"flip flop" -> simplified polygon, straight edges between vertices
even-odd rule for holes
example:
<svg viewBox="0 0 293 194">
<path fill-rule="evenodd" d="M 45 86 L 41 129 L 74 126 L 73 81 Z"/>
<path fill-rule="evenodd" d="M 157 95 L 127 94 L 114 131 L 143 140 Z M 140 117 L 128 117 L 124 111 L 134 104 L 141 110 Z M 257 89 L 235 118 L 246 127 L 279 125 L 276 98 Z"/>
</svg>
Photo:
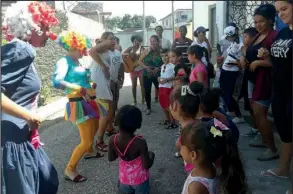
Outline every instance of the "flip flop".
<svg viewBox="0 0 293 194">
<path fill-rule="evenodd" d="M 84 156 L 84 159 L 88 160 L 89 159 L 100 158 L 104 157 L 104 154 L 102 154 L 98 152 L 97 151 L 96 155 L 88 155 Z"/>
<path fill-rule="evenodd" d="M 87 181 L 87 178 L 79 174 L 78 175 L 73 178 L 75 179 L 72 179 L 68 176 L 66 175 L 64 176 L 65 180 L 70 181 L 75 183 L 79 183 Z"/>
<path fill-rule="evenodd" d="M 96 146 L 97 150 L 100 150 L 102 152 L 108 152 L 108 148 L 107 150 L 108 147 L 109 146 L 103 143 L 97 143 Z"/>
<path fill-rule="evenodd" d="M 284 176 L 279 176 L 275 173 L 271 170 L 273 169 L 269 169 L 265 171 L 260 172 L 262 173 L 260 174 L 264 176 L 269 176 L 283 179 L 287 179 L 290 177 Z"/>
</svg>

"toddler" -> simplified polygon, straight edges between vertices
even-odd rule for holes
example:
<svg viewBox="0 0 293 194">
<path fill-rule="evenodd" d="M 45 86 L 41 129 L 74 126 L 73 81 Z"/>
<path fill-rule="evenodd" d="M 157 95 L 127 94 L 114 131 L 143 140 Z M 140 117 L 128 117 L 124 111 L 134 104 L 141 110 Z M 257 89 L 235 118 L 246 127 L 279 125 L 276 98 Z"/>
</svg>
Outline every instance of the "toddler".
<svg viewBox="0 0 293 194">
<path fill-rule="evenodd" d="M 149 152 L 147 144 L 145 140 L 140 136 L 134 134 L 137 129 L 141 127 L 142 119 L 142 115 L 141 111 L 137 107 L 129 105 L 124 105 L 119 111 L 116 117 L 116 122 L 119 127 L 119 133 L 110 137 L 109 141 L 109 145 L 108 160 L 111 162 L 119 158 L 119 169 L 120 191 L 123 193 L 140 193 L 149 194 L 149 170 L 153 164 L 155 155 L 153 152 Z"/>
<path fill-rule="evenodd" d="M 192 169 L 184 184 L 182 194 L 192 194 L 196 193 L 205 194 L 217 194 L 224 191 L 224 193 L 234 194 L 247 193 L 248 188 L 243 167 L 239 154 L 237 145 L 231 138 L 231 132 L 230 130 L 220 126 L 211 126 L 201 122 L 187 128 L 182 131 L 182 139 L 181 154 L 186 164 L 191 164 L 197 167 Z M 221 169 L 218 173 L 215 166 L 216 161 L 220 161 L 218 163 Z"/>
</svg>

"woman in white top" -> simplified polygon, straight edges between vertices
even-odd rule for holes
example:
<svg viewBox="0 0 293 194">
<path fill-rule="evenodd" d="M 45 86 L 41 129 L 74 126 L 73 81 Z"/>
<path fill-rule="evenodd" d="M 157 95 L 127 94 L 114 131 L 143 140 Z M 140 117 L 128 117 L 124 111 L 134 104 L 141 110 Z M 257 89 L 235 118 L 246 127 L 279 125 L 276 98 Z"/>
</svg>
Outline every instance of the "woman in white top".
<svg viewBox="0 0 293 194">
<path fill-rule="evenodd" d="M 98 129 L 98 138 L 96 144 L 96 148 L 101 151 L 107 152 L 107 146 L 104 142 L 103 139 L 108 123 L 108 117 L 112 115 L 113 107 L 112 103 L 113 99 L 112 93 L 110 87 L 110 77 L 111 57 L 111 53 L 110 49 L 116 45 L 115 37 L 112 32 L 104 32 L 101 37 L 100 42 L 94 47 L 90 49 L 89 53 L 93 60 L 91 64 L 91 77 L 93 81 L 97 84 L 96 91 L 96 97 L 98 104 L 102 105 L 100 111 L 106 112 L 108 114 L 101 114 L 103 115 L 108 115 L 100 118 Z"/>
<path fill-rule="evenodd" d="M 194 45 L 198 45 L 207 49 L 208 53 L 209 57 L 208 55 L 209 60 L 211 57 L 212 49 L 208 40 L 206 37 L 206 32 L 210 30 L 205 28 L 201 26 L 199 27 L 195 30 L 193 36 L 194 34 L 195 39 L 193 43 L 191 44 Z M 207 65 L 207 60 L 204 58 L 202 59 L 203 63 Z"/>
<path fill-rule="evenodd" d="M 162 36 L 163 34 L 163 27 L 161 26 L 157 26 L 155 29 L 156 33 L 159 38 L 160 42 L 160 45 L 161 49 L 171 49 L 171 45 L 172 46 L 170 41 Z"/>
</svg>

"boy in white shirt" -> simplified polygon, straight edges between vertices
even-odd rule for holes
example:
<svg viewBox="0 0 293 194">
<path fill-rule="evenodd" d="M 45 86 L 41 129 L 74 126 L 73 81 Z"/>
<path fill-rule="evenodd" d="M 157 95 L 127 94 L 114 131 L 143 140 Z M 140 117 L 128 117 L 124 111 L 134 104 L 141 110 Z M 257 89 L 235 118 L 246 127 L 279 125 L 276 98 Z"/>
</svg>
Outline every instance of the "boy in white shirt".
<svg viewBox="0 0 293 194">
<path fill-rule="evenodd" d="M 164 112 L 166 119 L 158 124 L 165 125 L 169 125 L 165 128 L 167 129 L 171 129 L 179 127 L 176 125 L 174 120 L 170 113 L 169 108 L 170 103 L 169 98 L 169 96 L 172 90 L 173 81 L 175 77 L 174 66 L 175 68 L 174 61 L 175 57 L 173 52 L 169 52 L 169 50 L 167 49 L 163 49 L 161 53 L 161 56 L 164 63 L 161 68 L 161 73 L 159 78 L 158 76 L 159 88 L 159 102 Z"/>
</svg>

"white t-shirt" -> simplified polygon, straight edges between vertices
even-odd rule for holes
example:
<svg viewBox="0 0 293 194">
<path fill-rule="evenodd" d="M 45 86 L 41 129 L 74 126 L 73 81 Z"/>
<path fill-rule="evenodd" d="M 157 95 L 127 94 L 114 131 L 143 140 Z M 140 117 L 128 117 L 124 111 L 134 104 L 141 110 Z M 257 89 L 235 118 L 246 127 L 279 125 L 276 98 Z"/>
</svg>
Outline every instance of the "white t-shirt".
<svg viewBox="0 0 293 194">
<path fill-rule="evenodd" d="M 241 50 L 241 49 L 243 46 L 243 42 L 240 42 L 238 45 L 235 41 L 234 43 L 231 43 L 231 44 L 227 50 L 227 56 L 224 61 L 222 69 L 226 70 L 227 71 L 239 71 L 239 67 L 236 65 L 229 65 L 229 62 L 239 60 L 241 55 L 242 55 Z"/>
<path fill-rule="evenodd" d="M 174 64 L 170 64 L 170 63 L 168 64 L 164 64 L 161 68 L 161 74 L 160 78 L 164 78 L 165 79 L 174 77 L 175 75 L 174 69 L 175 65 Z M 172 88 L 173 84 L 170 80 L 169 82 L 168 82 L 164 84 L 159 84 L 159 87 L 170 88 Z"/>
<path fill-rule="evenodd" d="M 93 60 L 90 67 L 91 73 L 91 78 L 97 85 L 96 89 L 95 90 L 97 99 L 110 100 L 112 101 L 113 96 L 110 88 L 110 79 L 107 79 L 103 71 L 102 67 Z M 110 69 L 111 67 L 111 52 L 113 51 L 107 51 L 104 53 L 99 54 L 100 57 L 106 66 Z"/>
<path fill-rule="evenodd" d="M 160 39 L 160 43 L 162 47 L 162 49 L 171 49 L 171 42 L 167 39 L 163 37 Z"/>
<path fill-rule="evenodd" d="M 207 49 L 208 51 L 208 46 L 206 42 L 205 41 L 201 43 L 200 44 L 196 38 L 195 40 L 191 45 L 191 46 L 194 45 L 198 45 Z M 203 56 L 201 60 L 207 67 L 208 63 L 206 59 L 206 56 Z"/>
<path fill-rule="evenodd" d="M 218 43 L 220 45 L 222 54 L 221 56 L 225 57 L 223 58 L 227 57 L 227 50 L 231 44 L 231 42 L 225 39 L 221 39 Z"/>
<path fill-rule="evenodd" d="M 118 77 L 120 66 L 121 68 L 121 63 L 123 63 L 121 52 L 116 49 L 114 51 L 110 51 L 111 56 L 111 60 L 110 75 L 110 80 L 115 81 L 113 82 L 117 82 L 118 81 Z"/>
</svg>

